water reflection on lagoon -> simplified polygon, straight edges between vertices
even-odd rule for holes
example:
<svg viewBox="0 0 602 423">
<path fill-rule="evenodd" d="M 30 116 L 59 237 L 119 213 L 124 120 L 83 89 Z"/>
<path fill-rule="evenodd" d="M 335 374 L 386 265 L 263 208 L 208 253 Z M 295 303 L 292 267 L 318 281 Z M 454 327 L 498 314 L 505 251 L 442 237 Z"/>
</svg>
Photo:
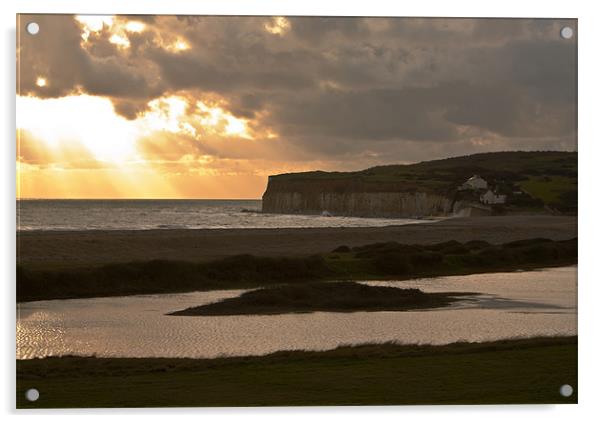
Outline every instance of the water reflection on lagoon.
<svg viewBox="0 0 602 423">
<path fill-rule="evenodd" d="M 386 342 L 443 344 L 461 340 L 478 341 L 541 335 L 564 335 L 577 334 L 576 294 L 577 268 L 572 266 L 535 271 L 455 276 L 398 282 L 394 281 L 366 282 L 370 284 L 417 288 L 432 292 L 478 292 L 482 295 L 470 297 L 447 308 L 421 311 L 336 313 L 324 312 L 262 316 L 165 316 L 166 313 L 239 295 L 244 291 L 237 290 L 87 299 L 42 301 L 18 304 L 17 341 L 17 358 L 21 359 L 69 354 L 120 357 L 214 357 L 224 355 L 260 355 L 279 350 L 306 349 L 316 350 L 331 349 L 343 344 Z"/>
</svg>

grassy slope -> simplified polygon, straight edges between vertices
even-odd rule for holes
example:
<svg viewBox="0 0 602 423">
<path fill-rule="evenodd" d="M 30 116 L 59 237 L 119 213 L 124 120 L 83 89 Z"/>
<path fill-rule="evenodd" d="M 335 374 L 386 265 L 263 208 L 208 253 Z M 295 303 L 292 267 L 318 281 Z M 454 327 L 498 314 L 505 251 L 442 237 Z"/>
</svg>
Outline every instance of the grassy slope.
<svg viewBox="0 0 602 423">
<path fill-rule="evenodd" d="M 531 195 L 540 199 L 546 204 L 559 204 L 568 200 L 562 197 L 577 191 L 577 179 L 565 176 L 531 176 L 527 179 L 519 182 L 520 187 Z"/>
<path fill-rule="evenodd" d="M 18 408 L 97 407 L 233 406 L 431 404 L 554 403 L 576 403 L 577 391 L 570 399 L 559 396 L 559 387 L 567 383 L 577 388 L 577 342 L 575 337 L 503 341 L 481 344 L 454 344 L 440 347 L 383 345 L 347 347 L 325 352 L 285 352 L 261 357 L 227 358 L 208 360 L 178 359 L 141 359 L 51 358 L 17 362 L 17 404 Z M 35 404 L 24 401 L 24 392 L 32 386 L 40 391 L 40 399 Z"/>
<path fill-rule="evenodd" d="M 394 242 L 373 244 L 361 247 L 336 249 L 336 252 L 303 258 L 271 258 L 247 256 L 236 256 L 208 263 L 198 263 L 154 260 L 149 262 L 121 263 L 93 268 L 49 271 L 31 271 L 19 265 L 17 272 L 17 301 L 26 301 L 63 298 L 75 298 L 143 294 L 260 287 L 290 283 L 306 283 L 310 281 L 393 278 L 400 279 L 513 270 L 574 264 L 577 260 L 577 240 L 553 241 L 542 239 L 510 242 L 499 247 L 482 241 L 471 241 L 463 244 L 456 241 L 424 246 L 399 244 Z"/>
<path fill-rule="evenodd" d="M 320 183 L 337 190 L 351 189 L 370 191 L 385 191 L 396 190 L 428 192 L 448 195 L 452 195 L 458 185 L 474 174 L 479 174 L 493 184 L 500 185 L 516 185 L 522 187 L 533 196 L 548 205 L 571 211 L 576 210 L 577 170 L 577 152 L 499 152 L 495 153 L 485 153 L 424 162 L 407 165 L 396 165 L 380 166 L 356 172 L 305 172 L 272 176 L 270 182 L 277 190 L 298 183 L 297 189 L 308 183 Z"/>
</svg>

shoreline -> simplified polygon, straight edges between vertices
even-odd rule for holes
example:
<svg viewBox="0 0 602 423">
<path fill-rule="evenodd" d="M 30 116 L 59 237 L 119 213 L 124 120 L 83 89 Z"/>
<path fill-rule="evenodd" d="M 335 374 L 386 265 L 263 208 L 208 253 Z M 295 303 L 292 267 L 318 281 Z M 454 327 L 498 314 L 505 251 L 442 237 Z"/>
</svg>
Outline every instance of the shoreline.
<svg viewBox="0 0 602 423">
<path fill-rule="evenodd" d="M 207 262 L 194 262 L 163 260 L 127 262 L 67 269 L 38 270 L 21 264 L 17 265 L 17 302 L 59 299 L 122 296 L 127 295 L 168 293 L 273 287 L 286 284 L 306 284 L 310 282 L 369 280 L 392 278 L 396 280 L 541 268 L 549 266 L 572 265 L 577 263 L 577 239 L 557 241 L 535 238 L 496 245 L 474 240 L 464 243 L 452 241 L 431 245 L 415 245 L 392 242 L 371 244 L 353 248 L 341 247 L 331 252 L 316 251 L 306 257 L 272 257 L 248 255 L 238 255 Z"/>
<path fill-rule="evenodd" d="M 85 359 L 104 360 L 165 361 L 217 362 L 269 358 L 283 359 L 298 355 L 326 355 L 339 356 L 351 351 L 358 350 L 363 354 L 382 357 L 382 352 L 399 352 L 405 355 L 413 355 L 428 352 L 428 353 L 447 354 L 451 352 L 460 352 L 467 349 L 494 350 L 518 347 L 524 348 L 533 346 L 576 342 L 578 338 L 578 333 L 567 333 L 550 335 L 542 334 L 496 338 L 489 338 L 477 341 L 457 340 L 445 343 L 406 343 L 394 340 L 353 343 L 341 343 L 334 347 L 323 349 L 279 349 L 266 353 L 205 356 L 135 356 L 80 354 L 48 355 L 42 357 L 16 358 L 15 362 L 39 362 L 66 359 Z"/>
<path fill-rule="evenodd" d="M 437 221 L 396 226 L 370 227 L 260 229 L 165 229 L 114 231 L 99 230 L 89 231 L 17 231 L 17 262 L 32 269 L 48 269 L 82 267 L 122 262 L 155 260 L 210 261 L 235 255 L 248 254 L 276 257 L 296 257 L 309 255 L 318 251 L 325 252 L 330 251 L 342 245 L 352 247 L 374 243 L 394 241 L 406 244 L 432 244 L 453 240 L 464 242 L 472 240 L 481 240 L 496 244 L 531 238 L 546 238 L 554 240 L 565 240 L 577 237 L 577 217 L 573 216 L 494 216 L 471 218 L 450 218 Z"/>
<path fill-rule="evenodd" d="M 401 281 L 425 279 L 433 279 L 459 276 L 482 275 L 486 275 L 504 273 L 516 273 L 541 271 L 558 268 L 577 268 L 578 264 L 571 262 L 546 265 L 528 265 L 513 269 L 505 267 L 494 268 L 488 271 L 484 270 L 476 272 L 472 271 L 449 273 L 444 275 L 434 274 L 424 274 L 420 276 L 412 277 L 395 277 L 396 281 Z M 79 296 L 32 300 L 16 301 L 17 308 L 21 304 L 29 304 L 38 302 L 55 301 L 82 300 L 88 299 L 109 298 L 142 297 L 151 295 L 159 295 L 182 294 L 198 292 L 208 292 L 205 290 L 198 290 L 194 291 L 180 291 L 153 293 L 119 294 L 110 294 L 98 296 Z M 254 290 L 261 289 L 261 287 L 249 287 L 239 288 L 226 287 L 213 289 L 212 291 L 218 291 L 235 289 L 246 290 Z M 384 280 L 375 276 L 374 278 L 364 277 L 361 282 L 376 281 Z M 347 280 L 323 280 L 324 283 L 333 283 L 351 281 L 355 281 L 352 279 Z"/>
</svg>

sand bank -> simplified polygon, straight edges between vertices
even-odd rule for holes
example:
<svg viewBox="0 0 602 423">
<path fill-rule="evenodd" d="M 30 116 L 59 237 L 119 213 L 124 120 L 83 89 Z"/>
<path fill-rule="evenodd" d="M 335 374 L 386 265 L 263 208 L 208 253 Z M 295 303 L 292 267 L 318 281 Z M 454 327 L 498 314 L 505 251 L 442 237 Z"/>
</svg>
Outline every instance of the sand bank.
<svg viewBox="0 0 602 423">
<path fill-rule="evenodd" d="M 503 243 L 515 240 L 540 237 L 559 240 L 577 237 L 577 218 L 572 216 L 496 216 L 473 218 L 456 218 L 421 224 L 372 228 L 231 229 L 120 231 L 41 231 L 19 232 L 17 236 L 17 251 L 20 263 L 32 268 L 67 267 L 139 260 L 163 259 L 195 261 L 210 260 L 240 254 L 249 254 L 271 256 L 298 256 L 330 251 L 341 245 L 356 246 L 385 241 L 395 241 L 406 244 L 427 244 L 453 240 L 464 242 L 471 240 L 483 240 L 493 243 Z"/>
</svg>

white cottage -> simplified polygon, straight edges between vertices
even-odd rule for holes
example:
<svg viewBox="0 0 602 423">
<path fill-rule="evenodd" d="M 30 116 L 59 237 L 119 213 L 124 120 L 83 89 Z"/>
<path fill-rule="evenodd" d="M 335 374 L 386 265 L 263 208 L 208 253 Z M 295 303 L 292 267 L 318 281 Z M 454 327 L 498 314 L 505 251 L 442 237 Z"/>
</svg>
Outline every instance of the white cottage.
<svg viewBox="0 0 602 423">
<path fill-rule="evenodd" d="M 495 193 L 491 190 L 489 190 L 484 194 L 480 195 L 480 200 L 482 203 L 490 205 L 495 204 L 505 204 L 506 202 L 506 195 L 499 195 Z"/>
<path fill-rule="evenodd" d="M 460 188 L 460 189 L 465 190 L 474 190 L 487 189 L 488 186 L 487 181 L 482 178 L 478 175 L 474 175 L 465 182 Z"/>
</svg>

